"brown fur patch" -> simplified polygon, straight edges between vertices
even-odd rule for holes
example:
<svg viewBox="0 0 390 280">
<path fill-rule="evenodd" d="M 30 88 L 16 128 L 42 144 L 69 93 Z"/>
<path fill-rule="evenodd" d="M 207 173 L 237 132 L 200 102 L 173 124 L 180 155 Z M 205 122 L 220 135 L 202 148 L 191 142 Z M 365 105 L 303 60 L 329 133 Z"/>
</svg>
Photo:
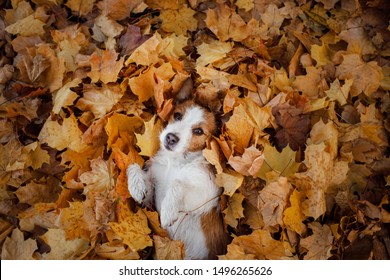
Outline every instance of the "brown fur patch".
<svg viewBox="0 0 390 280">
<path fill-rule="evenodd" d="M 213 209 L 201 217 L 201 223 L 202 229 L 205 234 L 206 240 L 206 244 L 209 250 L 209 254 L 208 259 L 217 259 L 217 255 L 223 255 L 227 253 L 228 236 L 224 229 L 223 220 L 222 215 L 218 207 L 214 207 Z"/>
<path fill-rule="evenodd" d="M 169 120 L 170 123 L 175 121 L 174 117 L 175 113 L 179 113 L 183 116 L 188 108 L 196 106 L 202 109 L 204 113 L 204 117 L 205 121 L 202 122 L 193 126 L 191 129 L 200 128 L 205 132 L 201 135 L 197 135 L 193 134 L 190 142 L 188 147 L 188 151 L 192 152 L 199 151 L 205 148 L 206 144 L 206 140 L 211 136 L 215 134 L 217 129 L 216 122 L 214 114 L 209 111 L 205 108 L 199 105 L 192 101 L 185 101 L 177 106 L 174 110 Z"/>
</svg>

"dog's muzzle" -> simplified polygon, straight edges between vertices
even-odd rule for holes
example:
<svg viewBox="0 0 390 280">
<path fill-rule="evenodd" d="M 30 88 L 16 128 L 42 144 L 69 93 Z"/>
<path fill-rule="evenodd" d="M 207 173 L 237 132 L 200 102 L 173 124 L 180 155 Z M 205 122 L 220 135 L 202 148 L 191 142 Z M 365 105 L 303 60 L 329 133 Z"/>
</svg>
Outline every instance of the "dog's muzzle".
<svg viewBox="0 0 390 280">
<path fill-rule="evenodd" d="M 165 142 L 164 145 L 166 149 L 172 151 L 175 146 L 176 146 L 180 139 L 180 138 L 176 136 L 176 135 L 172 133 L 168 133 L 165 138 Z"/>
</svg>

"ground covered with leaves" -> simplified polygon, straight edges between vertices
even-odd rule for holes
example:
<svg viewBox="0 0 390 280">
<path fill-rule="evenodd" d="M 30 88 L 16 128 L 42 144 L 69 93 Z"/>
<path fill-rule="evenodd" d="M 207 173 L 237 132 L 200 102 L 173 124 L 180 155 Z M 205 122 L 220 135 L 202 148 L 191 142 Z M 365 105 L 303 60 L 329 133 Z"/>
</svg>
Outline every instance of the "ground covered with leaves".
<svg viewBox="0 0 390 280">
<path fill-rule="evenodd" d="M 0 238 L 2 259 L 183 259 L 183 245 L 178 241 L 171 241 L 160 226 L 157 212 L 135 204 L 128 193 L 125 170 L 130 163 L 142 164 L 156 152 L 159 145 L 157 137 L 173 107 L 173 100 L 187 77 L 194 78 L 196 97 L 221 118 L 219 135 L 209 141 L 203 155 L 215 168 L 217 184 L 223 188 L 221 205 L 227 230 L 232 238 L 227 254 L 219 259 L 390 259 L 390 164 L 388 143 L 390 127 L 390 49 L 389 6 L 386 0 L 308 0 L 286 1 L 257 0 L 215 1 L 189 0 L 7 0 L 0 3 Z"/>
</svg>

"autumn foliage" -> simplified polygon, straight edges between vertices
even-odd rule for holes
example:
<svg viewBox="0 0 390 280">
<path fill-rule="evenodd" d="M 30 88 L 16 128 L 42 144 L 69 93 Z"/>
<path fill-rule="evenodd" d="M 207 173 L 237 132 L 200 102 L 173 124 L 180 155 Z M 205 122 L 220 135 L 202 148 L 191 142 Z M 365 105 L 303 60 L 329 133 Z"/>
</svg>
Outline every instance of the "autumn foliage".
<svg viewBox="0 0 390 280">
<path fill-rule="evenodd" d="M 158 135 L 174 105 L 173 99 L 189 76 L 194 79 L 196 96 L 221 118 L 219 135 L 209 141 L 203 155 L 215 168 L 217 184 L 223 188 L 221 205 L 227 230 L 232 238 L 227 254 L 219 259 L 388 259 L 390 255 L 390 164 L 388 143 L 390 127 L 390 32 L 389 23 L 390 7 L 386 0 L 315 0 L 281 1 L 123 0 L 7 0 L 0 3 L 0 238 L 2 259 L 182 259 L 184 250 L 181 241 L 172 241 L 160 226 L 157 212 L 136 205 L 127 190 L 126 167 L 133 162 L 141 165 L 159 149 Z"/>
</svg>

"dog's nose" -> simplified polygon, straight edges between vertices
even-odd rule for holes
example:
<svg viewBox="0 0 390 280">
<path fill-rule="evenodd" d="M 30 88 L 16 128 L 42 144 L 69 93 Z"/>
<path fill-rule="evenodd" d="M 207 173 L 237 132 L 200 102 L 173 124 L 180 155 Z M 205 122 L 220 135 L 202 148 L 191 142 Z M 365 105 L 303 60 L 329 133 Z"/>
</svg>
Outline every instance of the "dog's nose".
<svg viewBox="0 0 390 280">
<path fill-rule="evenodd" d="M 168 133 L 166 136 L 166 147 L 170 150 L 178 143 L 180 139 L 176 135 L 172 133 Z"/>
</svg>

